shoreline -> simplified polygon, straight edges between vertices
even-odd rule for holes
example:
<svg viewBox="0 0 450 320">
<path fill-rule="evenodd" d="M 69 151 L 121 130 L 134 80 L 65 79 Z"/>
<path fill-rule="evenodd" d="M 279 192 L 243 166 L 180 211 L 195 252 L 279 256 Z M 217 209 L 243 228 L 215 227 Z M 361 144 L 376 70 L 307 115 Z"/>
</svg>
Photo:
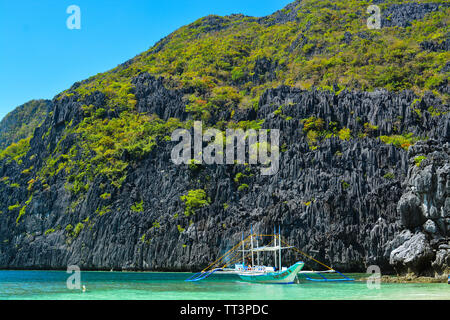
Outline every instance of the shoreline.
<svg viewBox="0 0 450 320">
<path fill-rule="evenodd" d="M 417 276 L 412 274 L 402 275 L 381 275 L 381 283 L 396 283 L 400 284 L 425 283 L 447 283 L 449 275 L 444 273 L 435 277 L 423 276 Z M 145 271 L 123 270 L 81 270 L 81 272 L 100 273 L 144 273 L 152 274 L 165 273 L 187 274 L 191 274 L 196 272 L 186 271 Z M 15 271 L 38 272 L 67 272 L 67 270 L 61 269 L 0 269 L 0 272 L 5 271 Z M 375 280 L 369 276 L 365 277 L 363 276 L 360 278 L 354 280 L 358 282 L 370 280 Z M 363 275 L 367 275 L 366 273 L 356 272 L 348 272 L 344 274 Z"/>
<path fill-rule="evenodd" d="M 434 277 L 420 276 L 412 275 L 407 275 L 400 276 L 396 275 L 382 275 L 380 279 L 382 283 L 412 284 L 413 283 L 417 284 L 424 283 L 422 284 L 441 283 L 448 283 L 448 275 L 445 274 Z M 361 281 L 374 280 L 368 277 L 359 279 Z"/>
<path fill-rule="evenodd" d="M 137 271 L 133 270 L 104 270 L 100 269 L 96 270 L 90 269 L 84 270 L 82 269 L 79 271 L 84 272 L 92 272 L 113 273 L 168 273 L 189 274 L 196 273 L 198 272 L 184 271 L 149 271 L 141 270 Z M 5 271 L 16 271 L 37 272 L 67 272 L 67 270 L 63 269 L 0 269 L 0 272 Z"/>
<path fill-rule="evenodd" d="M 393 276 L 395 277 L 387 276 L 382 276 L 381 279 L 382 283 L 447 283 L 448 281 L 448 275 L 443 275 L 434 277 L 416 276 L 407 275 L 403 276 Z"/>
</svg>

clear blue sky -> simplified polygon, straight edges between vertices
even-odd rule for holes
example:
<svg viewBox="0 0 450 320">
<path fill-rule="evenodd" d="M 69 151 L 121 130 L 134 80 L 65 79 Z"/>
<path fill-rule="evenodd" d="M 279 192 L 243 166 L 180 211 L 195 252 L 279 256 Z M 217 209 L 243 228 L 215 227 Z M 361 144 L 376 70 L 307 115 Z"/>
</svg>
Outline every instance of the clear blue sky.
<svg viewBox="0 0 450 320">
<path fill-rule="evenodd" d="M 158 0 L 27 0 L 0 0 L 0 119 L 19 105 L 33 99 L 45 98 L 50 99 L 60 92 L 68 88 L 75 82 L 108 70 L 146 50 L 162 38 L 178 28 L 208 14 L 224 15 L 238 13 L 254 16 L 264 16 L 282 8 L 294 0 Z M 69 16 L 66 12 L 67 7 L 74 4 L 81 8 L 81 30 L 69 30 L 66 26 L 66 21 Z"/>
</svg>

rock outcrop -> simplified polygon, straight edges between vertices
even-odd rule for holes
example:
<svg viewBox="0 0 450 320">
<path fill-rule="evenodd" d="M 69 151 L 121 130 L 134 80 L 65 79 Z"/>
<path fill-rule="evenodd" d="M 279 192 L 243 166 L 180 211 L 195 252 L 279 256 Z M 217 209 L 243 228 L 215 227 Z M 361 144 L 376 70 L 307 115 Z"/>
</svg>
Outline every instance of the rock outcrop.
<svg viewBox="0 0 450 320">
<path fill-rule="evenodd" d="M 405 27 L 410 26 L 412 21 L 422 19 L 425 15 L 430 13 L 437 12 L 440 6 L 449 6 L 445 3 L 414 3 L 398 4 L 394 4 L 388 7 L 382 14 L 382 27 L 393 27 L 391 26 Z"/>
<path fill-rule="evenodd" d="M 23 215 L 21 224 L 16 224 L 16 216 L 6 208 L 27 199 L 24 187 L 14 188 L 1 185 L 0 200 L 4 205 L 0 220 L 0 268 L 63 268 L 73 263 L 84 269 L 181 270 L 196 270 L 204 266 L 239 241 L 242 231 L 248 231 L 251 225 L 262 233 L 269 233 L 274 225 L 280 225 L 285 239 L 324 262 L 342 271 L 364 271 L 368 265 L 378 264 L 384 272 L 404 268 L 419 272 L 448 267 L 448 231 L 449 225 L 448 168 L 449 113 L 434 118 L 426 111 L 431 105 L 445 108 L 434 95 L 428 95 L 415 106 L 423 110 L 421 119 L 410 107 L 416 96 L 409 90 L 396 94 L 385 91 L 335 93 L 317 90 L 305 91 L 288 87 L 267 90 L 260 100 L 257 112 L 243 112 L 233 115 L 240 120 L 264 119 L 264 128 L 280 128 L 282 149 L 279 172 L 273 176 L 260 176 L 258 168 L 239 165 L 200 166 L 194 170 L 185 165 L 177 166 L 170 161 L 170 153 L 174 143 L 161 141 L 158 147 L 129 171 L 123 186 L 119 191 L 100 187 L 106 182 L 97 177 L 83 201 L 76 204 L 76 210 L 68 213 L 72 198 L 64 187 L 65 180 L 62 173 L 54 176 L 50 188 L 44 188 L 29 202 L 30 214 Z M 47 146 L 60 146 L 65 153 L 72 147 L 71 138 L 61 139 L 67 122 L 78 123 L 82 120 L 81 103 L 70 97 L 54 101 L 53 113 L 35 132 L 28 155 L 40 155 L 35 159 L 25 158 L 21 168 L 15 162 L 1 164 L 0 174 L 26 187 L 28 178 L 21 173 L 22 168 L 38 164 L 48 155 Z M 159 81 L 143 73 L 135 79 L 137 103 L 140 112 L 157 113 L 163 118 L 186 116 L 180 93 L 165 89 Z M 352 138 L 348 140 L 333 136 L 321 139 L 313 149 L 304 132 L 301 120 L 312 117 L 323 118 L 326 130 L 332 130 L 331 124 L 351 129 Z M 409 152 L 381 141 L 376 136 L 391 135 L 396 132 L 411 132 L 418 136 L 428 135 L 430 140 L 410 148 Z M 210 206 L 198 209 L 192 217 L 183 216 L 184 204 L 179 198 L 189 190 L 203 188 L 210 199 Z M 85 103 L 101 107 L 105 97 L 99 93 L 86 97 Z M 76 237 L 69 235 L 65 226 L 83 224 Z M 130 206 L 140 201 L 144 203 L 143 212 L 134 212 Z M 96 214 L 96 210 L 106 204 L 111 210 L 103 215 Z M 422 153 L 428 157 L 417 167 L 414 158 Z M 105 192 L 112 193 L 107 200 L 100 197 Z M 286 257 L 288 262 L 299 258 L 292 255 Z M 242 173 L 240 181 L 236 182 L 237 173 Z M 238 189 L 244 182 L 249 188 Z M 276 112 L 282 106 L 282 115 Z M 367 123 L 373 128 L 367 131 Z"/>
<path fill-rule="evenodd" d="M 449 41 L 445 26 L 448 3 L 387 3 L 373 0 L 383 8 L 382 21 L 383 32 L 366 28 L 366 4 L 342 1 L 324 4 L 317 1 L 297 1 L 269 16 L 259 18 L 240 15 L 204 17 L 170 34 L 150 49 L 113 69 L 77 83 L 48 102 L 44 117 L 25 131 L 28 138 L 0 153 L 0 269 L 64 269 L 71 264 L 87 270 L 201 270 L 241 240 L 242 231 L 249 232 L 251 224 L 258 233 L 269 234 L 278 224 L 286 241 L 328 265 L 345 272 L 361 272 L 371 265 L 379 265 L 382 272 L 414 273 L 425 275 L 447 272 L 449 263 L 450 199 L 449 161 L 450 123 L 448 74 L 450 63 L 444 63 Z M 281 155 L 277 174 L 262 176 L 259 165 L 208 165 L 204 164 L 174 165 L 170 155 L 177 142 L 170 142 L 171 131 L 181 127 L 193 131 L 192 122 L 203 118 L 205 127 L 279 129 Z M 15 120 L 0 124 L 0 146 L 16 140 L 21 123 Z M 189 209 L 181 196 L 192 194 L 201 195 L 201 205 Z M 287 265 L 302 258 L 292 252 L 285 256 Z M 2 141 L 5 131 L 12 136 Z"/>
<path fill-rule="evenodd" d="M 449 240 L 450 228 L 450 142 L 439 146 L 433 141 L 419 143 L 409 149 L 410 167 L 406 181 L 406 192 L 402 195 L 397 208 L 401 217 L 402 226 L 406 229 L 395 237 L 398 247 L 391 252 L 390 263 L 401 273 L 422 273 L 427 271 L 431 274 L 445 272 L 449 266 L 448 262 L 450 258 L 450 244 Z"/>
</svg>

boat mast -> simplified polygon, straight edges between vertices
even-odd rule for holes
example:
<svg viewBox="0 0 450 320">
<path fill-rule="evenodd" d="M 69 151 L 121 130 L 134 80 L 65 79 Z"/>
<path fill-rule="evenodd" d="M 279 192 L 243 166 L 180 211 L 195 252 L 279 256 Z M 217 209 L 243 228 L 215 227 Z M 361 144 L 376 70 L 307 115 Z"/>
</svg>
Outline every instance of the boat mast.
<svg viewBox="0 0 450 320">
<path fill-rule="evenodd" d="M 253 241 L 253 229 L 251 224 L 251 249 L 252 265 L 252 269 L 254 266 L 254 255 L 253 248 L 254 250 Z"/>
<path fill-rule="evenodd" d="M 276 229 L 274 225 L 274 244 L 275 248 L 277 246 L 276 235 Z M 277 254 L 275 249 L 274 252 L 274 257 L 275 264 L 274 266 L 276 270 L 277 264 Z"/>
<path fill-rule="evenodd" d="M 280 224 L 279 226 L 279 230 L 278 235 L 279 239 L 278 243 L 279 241 L 279 267 L 280 271 L 282 270 L 281 257 L 281 237 Z"/>
<path fill-rule="evenodd" d="M 257 252 L 257 263 L 258 267 L 260 265 L 259 250 Z M 258 249 L 259 247 L 258 234 L 257 236 L 256 234 L 256 245 Z"/>
<path fill-rule="evenodd" d="M 244 259 L 245 260 L 244 242 L 244 232 L 242 232 L 242 267 L 244 268 L 245 263 Z"/>
</svg>

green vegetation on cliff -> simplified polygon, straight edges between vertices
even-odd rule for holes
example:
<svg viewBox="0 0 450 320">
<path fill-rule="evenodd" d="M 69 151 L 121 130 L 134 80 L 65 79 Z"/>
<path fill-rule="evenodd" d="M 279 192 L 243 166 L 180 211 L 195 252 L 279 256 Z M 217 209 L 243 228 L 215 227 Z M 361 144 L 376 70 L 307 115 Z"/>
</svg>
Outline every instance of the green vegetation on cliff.
<svg viewBox="0 0 450 320">
<path fill-rule="evenodd" d="M 50 110 L 51 104 L 50 100 L 33 100 L 18 107 L 4 117 L 0 123 L 0 150 L 10 145 L 28 137 L 33 134 L 34 130 L 41 125 Z"/>
<path fill-rule="evenodd" d="M 421 48 L 421 42 L 431 39 L 437 43 L 445 41 L 448 28 L 449 6 L 442 6 L 440 10 L 426 14 L 423 19 L 413 20 L 408 27 L 384 27 L 379 30 L 368 30 L 367 25 L 369 1 L 356 1 L 305 0 L 292 4 L 289 10 L 280 11 L 291 16 L 280 23 L 275 22 L 276 14 L 261 19 L 240 15 L 220 16 L 207 16 L 179 29 L 160 41 L 152 48 L 113 70 L 99 74 L 62 93 L 58 98 L 75 95 L 81 99 L 99 90 L 106 95 L 108 111 L 120 114 L 115 119 L 105 119 L 106 108 L 95 109 L 91 106 L 86 106 L 86 112 L 90 115 L 76 129 L 90 149 L 95 151 L 92 168 L 96 168 L 92 174 L 105 173 L 115 186 L 121 186 L 127 164 L 120 157 L 125 150 L 130 153 L 132 158 L 138 159 L 148 153 L 156 142 L 154 133 L 158 128 L 150 128 L 143 126 L 151 119 L 167 129 L 166 135 L 175 127 L 183 126 L 176 122 L 164 123 L 157 119 L 135 113 L 136 98 L 133 92 L 132 79 L 141 73 L 147 72 L 156 77 L 163 77 L 165 86 L 172 89 L 181 89 L 190 93 L 185 95 L 186 109 L 193 119 L 203 120 L 213 126 L 221 126 L 211 121 L 212 114 L 230 109 L 232 115 L 240 108 L 256 108 L 261 95 L 266 89 L 286 85 L 306 89 L 317 87 L 327 90 L 359 89 L 364 90 L 383 88 L 395 91 L 412 88 L 420 97 L 426 90 L 433 90 L 446 101 L 447 97 L 436 90 L 448 79 L 448 72 L 442 72 L 442 68 L 450 58 L 449 51 L 429 51 Z M 337 136 L 344 140 L 350 139 L 352 135 L 348 128 L 339 128 L 339 132 L 322 132 L 316 129 L 305 131 L 314 150 L 319 136 Z M 403 143 L 395 137 L 388 138 L 382 137 L 383 141 L 402 147 L 411 145 L 410 138 Z M 408 3 L 412 1 L 388 1 L 380 5 L 383 10 L 392 4 Z M 76 165 L 82 172 L 86 172 L 85 164 Z M 119 134 L 113 133 L 118 128 Z"/>
<path fill-rule="evenodd" d="M 99 74 L 77 84 L 57 96 L 55 102 L 67 99 L 82 106 L 80 119 L 76 124 L 67 121 L 58 133 L 57 142 L 50 139 L 56 135 L 48 113 L 46 132 L 41 138 L 48 149 L 39 165 L 20 168 L 28 180 L 19 187 L 26 187 L 30 197 L 36 188 L 49 189 L 58 175 L 64 178 L 66 191 L 71 195 L 71 209 L 75 210 L 93 185 L 96 178 L 103 177 L 101 203 L 96 212 L 100 217 L 110 211 L 115 189 L 120 189 L 127 177 L 128 169 L 149 155 L 160 142 L 170 140 L 170 133 L 177 128 L 191 128 L 193 120 L 203 120 L 205 125 L 220 128 L 260 129 L 265 120 L 239 121 L 233 117 L 244 109 L 257 109 L 261 96 L 266 90 L 284 85 L 307 90 L 313 87 L 337 93 L 345 89 L 371 90 L 383 88 L 393 91 L 411 89 L 420 97 L 430 90 L 443 100 L 448 102 L 448 95 L 438 89 L 448 81 L 449 72 L 443 68 L 450 59 L 450 52 L 443 50 L 426 50 L 421 46 L 425 40 L 440 44 L 447 40 L 450 7 L 445 5 L 404 27 L 386 26 L 379 30 L 368 30 L 367 25 L 367 8 L 372 1 L 358 1 L 304 0 L 290 5 L 289 9 L 261 18 L 233 15 L 224 17 L 207 16 L 177 30 L 140 55 L 110 71 Z M 399 132 L 388 136 L 378 132 L 378 127 L 366 122 L 362 132 L 356 132 L 336 122 L 325 123 L 322 118 L 313 116 L 306 119 L 299 119 L 299 131 L 306 136 L 310 149 L 315 151 L 323 140 L 335 137 L 345 141 L 361 138 L 379 138 L 382 142 L 406 149 L 420 139 L 407 132 Z M 165 88 L 182 91 L 188 119 L 184 121 L 173 118 L 163 120 L 156 115 L 138 112 L 136 94 L 133 79 L 144 72 L 162 80 Z M 14 122 L 0 138 L 0 160 L 15 161 L 20 164 L 26 155 L 29 161 L 38 155 L 27 154 L 34 129 L 40 125 L 48 112 L 46 101 L 34 101 L 19 108 L 15 113 L 23 112 L 23 122 Z M 208 205 L 205 192 L 201 189 L 189 191 L 182 199 L 186 206 L 185 216 L 193 215 L 195 209 Z M 98 92 L 105 96 L 105 103 L 96 107 L 86 100 Z M 294 120 L 285 115 L 288 105 L 278 107 L 274 114 L 286 121 Z M 387 1 L 379 5 L 383 10 L 395 3 L 408 3 L 412 1 Z M 143 211 L 146 207 L 137 202 L 129 206 L 133 212 Z M 442 116 L 446 112 L 433 108 L 429 110 L 433 117 Z M 250 186 L 241 183 L 238 190 L 246 191 Z M 18 219 L 25 213 L 26 203 L 21 203 L 23 210 Z M 421 110 L 417 109 L 417 117 L 423 117 Z"/>
<path fill-rule="evenodd" d="M 104 92 L 113 107 L 132 105 L 135 100 L 130 92 L 132 78 L 140 73 L 145 72 L 167 79 L 167 86 L 188 89 L 194 92 L 189 98 L 188 111 L 207 117 L 208 112 L 215 108 L 254 107 L 261 93 L 268 88 L 286 85 L 308 89 L 312 87 L 332 88 L 335 84 L 341 88 L 371 90 L 378 87 L 394 90 L 412 89 L 419 93 L 437 88 L 449 75 L 441 70 L 450 57 L 449 51 L 437 52 L 423 50 L 420 45 L 424 40 L 432 40 L 438 43 L 445 41 L 448 28 L 449 6 L 428 14 L 421 20 L 412 21 L 411 27 L 385 27 L 379 30 L 368 30 L 367 25 L 369 1 L 358 1 L 304 0 L 296 4 L 297 19 L 283 23 L 271 23 L 270 15 L 263 23 L 256 18 L 237 15 L 224 17 L 210 16 L 201 19 L 176 31 L 147 51 L 109 72 L 98 74 L 75 89 L 68 90 L 64 94 L 77 93 L 85 95 L 96 90 Z M 381 7 L 386 7 L 390 3 L 407 3 L 412 1 L 387 1 Z"/>
</svg>

